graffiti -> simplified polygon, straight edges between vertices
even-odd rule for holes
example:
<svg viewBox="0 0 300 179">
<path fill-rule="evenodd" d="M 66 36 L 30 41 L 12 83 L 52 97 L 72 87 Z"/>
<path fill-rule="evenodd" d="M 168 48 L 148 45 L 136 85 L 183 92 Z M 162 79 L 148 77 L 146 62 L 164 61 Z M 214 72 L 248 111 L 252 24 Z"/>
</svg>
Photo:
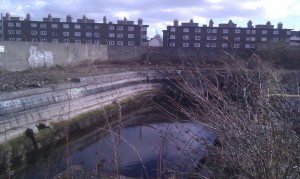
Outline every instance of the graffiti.
<svg viewBox="0 0 300 179">
<path fill-rule="evenodd" d="M 38 50 L 37 46 L 30 46 L 29 50 L 30 52 L 30 57 L 28 59 L 29 64 L 31 68 L 44 67 L 49 67 L 53 66 L 53 53 L 49 51 L 43 51 Z"/>
</svg>

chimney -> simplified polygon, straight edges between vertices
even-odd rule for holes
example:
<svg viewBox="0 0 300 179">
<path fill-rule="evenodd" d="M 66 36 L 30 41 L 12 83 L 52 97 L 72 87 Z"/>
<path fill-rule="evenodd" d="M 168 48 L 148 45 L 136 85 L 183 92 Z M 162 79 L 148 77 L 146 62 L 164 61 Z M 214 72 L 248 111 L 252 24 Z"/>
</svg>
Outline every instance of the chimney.
<svg viewBox="0 0 300 179">
<path fill-rule="evenodd" d="M 279 22 L 277 26 L 277 29 L 283 29 L 283 25 L 282 22 Z"/>
<path fill-rule="evenodd" d="M 253 28 L 252 21 L 250 19 L 247 24 L 247 28 Z"/>
<path fill-rule="evenodd" d="M 138 25 L 142 25 L 143 23 L 143 19 L 142 18 L 138 18 Z"/>
<path fill-rule="evenodd" d="M 8 21 L 12 20 L 11 19 L 10 13 L 6 13 L 6 20 Z"/>
<path fill-rule="evenodd" d="M 85 15 L 84 14 L 82 19 L 85 24 L 87 21 L 87 19 Z"/>
<path fill-rule="evenodd" d="M 31 15 L 32 14 L 28 13 L 26 15 L 26 21 L 31 21 Z"/>
<path fill-rule="evenodd" d="M 103 24 L 106 24 L 107 23 L 107 19 L 105 15 L 103 18 Z"/>
<path fill-rule="evenodd" d="M 212 19 L 209 21 L 209 27 L 213 27 L 214 23 Z"/>
<path fill-rule="evenodd" d="M 124 17 L 124 24 L 127 24 L 127 19 L 128 18 Z"/>
<path fill-rule="evenodd" d="M 174 19 L 174 26 L 178 26 L 179 24 L 179 23 L 178 19 Z"/>
<path fill-rule="evenodd" d="M 52 22 L 52 15 L 50 13 L 48 16 L 48 22 Z"/>
<path fill-rule="evenodd" d="M 193 24 L 193 19 L 190 19 L 190 23 Z"/>
<path fill-rule="evenodd" d="M 67 15 L 66 18 L 66 22 L 71 23 L 72 22 L 72 18 L 71 15 Z"/>
</svg>

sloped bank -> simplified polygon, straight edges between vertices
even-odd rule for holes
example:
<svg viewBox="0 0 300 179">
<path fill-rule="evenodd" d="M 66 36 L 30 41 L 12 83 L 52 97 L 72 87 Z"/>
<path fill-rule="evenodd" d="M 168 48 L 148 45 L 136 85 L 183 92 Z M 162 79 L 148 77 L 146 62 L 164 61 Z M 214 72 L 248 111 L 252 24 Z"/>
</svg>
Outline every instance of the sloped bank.
<svg viewBox="0 0 300 179">
<path fill-rule="evenodd" d="M 162 78 L 154 71 L 140 72 L 134 72 L 130 71 L 121 73 L 95 76 L 73 79 L 73 82 L 66 84 L 55 85 L 44 88 L 31 89 L 7 93 L 0 94 L 0 144 L 11 139 L 21 136 L 23 136 L 26 129 L 31 129 L 35 132 L 38 131 L 37 126 L 47 127 L 52 124 L 75 118 L 75 117 L 106 106 L 119 101 L 123 101 L 140 95 L 145 93 L 162 89 L 163 86 L 161 82 Z"/>
</svg>

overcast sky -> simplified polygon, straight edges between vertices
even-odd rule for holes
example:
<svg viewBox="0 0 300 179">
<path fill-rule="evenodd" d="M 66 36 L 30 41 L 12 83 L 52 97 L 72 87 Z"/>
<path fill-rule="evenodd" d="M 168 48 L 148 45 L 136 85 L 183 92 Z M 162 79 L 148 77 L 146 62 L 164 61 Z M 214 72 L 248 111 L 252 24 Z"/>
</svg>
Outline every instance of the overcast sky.
<svg viewBox="0 0 300 179">
<path fill-rule="evenodd" d="M 116 20 L 121 19 L 125 17 L 129 20 L 137 21 L 138 18 L 143 18 L 145 24 L 150 25 L 148 32 L 148 37 L 153 37 L 156 33 L 161 34 L 163 29 L 168 25 L 172 25 L 175 18 L 182 22 L 187 22 L 192 19 L 201 25 L 208 24 L 209 19 L 213 19 L 216 27 L 220 23 L 228 22 L 230 19 L 239 26 L 246 27 L 247 21 L 252 20 L 253 24 L 264 24 L 269 21 L 276 26 L 278 22 L 282 22 L 285 28 L 291 28 L 296 30 L 300 30 L 300 0 L 0 0 L 0 11 L 4 14 L 8 12 L 13 16 L 19 16 L 25 18 L 26 14 L 30 11 L 33 20 L 39 20 L 51 13 L 53 17 L 58 17 L 65 20 L 66 15 L 71 15 L 75 20 L 85 15 L 90 19 L 94 19 L 98 22 L 102 22 L 103 15 L 107 17 L 108 21 L 116 22 Z"/>
</svg>

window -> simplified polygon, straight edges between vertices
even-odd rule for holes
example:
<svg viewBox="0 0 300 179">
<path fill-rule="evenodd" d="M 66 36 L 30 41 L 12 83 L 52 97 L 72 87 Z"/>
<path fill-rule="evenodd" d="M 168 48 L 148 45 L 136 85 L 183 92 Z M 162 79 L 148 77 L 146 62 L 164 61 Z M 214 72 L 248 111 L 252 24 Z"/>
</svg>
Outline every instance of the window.
<svg viewBox="0 0 300 179">
<path fill-rule="evenodd" d="M 75 34 L 73 35 L 77 36 L 81 36 L 81 32 L 75 32 Z"/>
<path fill-rule="evenodd" d="M 207 36 L 207 40 L 211 40 L 213 38 L 211 36 Z"/>
<path fill-rule="evenodd" d="M 268 30 L 262 30 L 262 34 L 268 34 Z"/>
<path fill-rule="evenodd" d="M 69 24 L 63 24 L 63 28 L 65 29 L 69 29 Z"/>
<path fill-rule="evenodd" d="M 234 37 L 234 41 L 240 41 L 240 37 Z"/>
<path fill-rule="evenodd" d="M 79 24 L 75 24 L 74 27 L 76 29 L 81 29 L 81 25 Z"/>
<path fill-rule="evenodd" d="M 240 48 L 240 44 L 234 44 L 234 48 Z"/>
<path fill-rule="evenodd" d="M 256 41 L 256 37 L 251 37 L 251 41 Z"/>
<path fill-rule="evenodd" d="M 43 38 L 42 37 L 41 42 L 47 42 L 47 39 Z"/>
<path fill-rule="evenodd" d="M 279 34 L 279 30 L 274 30 L 273 33 L 274 35 L 278 35 Z"/>
<path fill-rule="evenodd" d="M 216 47 L 216 43 L 211 43 L 211 47 Z"/>
<path fill-rule="evenodd" d="M 147 31 L 147 27 L 142 27 L 142 31 Z"/>
<path fill-rule="evenodd" d="M 194 47 L 200 47 L 200 43 L 194 43 Z"/>
<path fill-rule="evenodd" d="M 109 45 L 114 45 L 115 42 L 113 41 L 109 41 Z"/>
<path fill-rule="evenodd" d="M 15 34 L 15 31 L 13 30 L 8 30 L 8 34 Z"/>
<path fill-rule="evenodd" d="M 222 48 L 228 48 L 228 44 L 227 43 L 223 43 L 222 46 Z"/>
<path fill-rule="evenodd" d="M 212 31 L 212 29 L 207 29 L 207 33 L 211 33 Z"/>
<path fill-rule="evenodd" d="M 249 29 L 247 29 L 246 32 L 246 34 L 251 34 L 251 30 Z"/>
<path fill-rule="evenodd" d="M 100 29 L 100 26 L 97 24 L 95 24 L 94 29 Z"/>
<path fill-rule="evenodd" d="M 37 31 L 33 30 L 31 31 L 31 35 L 37 35 Z"/>
<path fill-rule="evenodd" d="M 69 36 L 70 33 L 68 32 L 63 32 L 63 36 Z M 75 36 L 76 36 L 76 35 L 75 34 Z M 80 35 L 79 34 L 79 36 L 80 36 Z"/>
<path fill-rule="evenodd" d="M 40 26 L 40 28 L 47 28 L 47 24 L 45 23 L 41 23 Z"/>
<path fill-rule="evenodd" d="M 52 39 L 52 43 L 58 43 L 58 39 Z"/>
<path fill-rule="evenodd" d="M 112 25 L 110 25 L 109 28 L 109 30 L 114 30 L 114 26 Z"/>
<path fill-rule="evenodd" d="M 15 38 L 9 38 L 9 41 L 15 41 Z"/>
<path fill-rule="evenodd" d="M 15 26 L 16 24 L 16 27 L 21 27 L 21 22 L 16 22 Z"/>
<path fill-rule="evenodd" d="M 238 34 L 242 33 L 241 32 L 241 29 L 235 29 L 235 33 Z"/>
<path fill-rule="evenodd" d="M 201 36 L 195 36 L 195 40 L 201 40 Z"/>
<path fill-rule="evenodd" d="M 183 32 L 189 32 L 189 28 L 183 28 Z"/>
<path fill-rule="evenodd" d="M 85 43 L 88 44 L 92 44 L 92 40 L 85 40 Z"/>
<path fill-rule="evenodd" d="M 40 35 L 47 35 L 47 31 L 40 31 Z"/>
<path fill-rule="evenodd" d="M 116 35 L 113 33 L 109 33 L 109 37 L 114 37 Z"/>
<path fill-rule="evenodd" d="M 183 40 L 189 40 L 189 35 L 183 35 Z"/>
<path fill-rule="evenodd" d="M 58 34 L 58 32 L 52 32 L 51 35 L 53 36 L 57 36 Z"/>
<path fill-rule="evenodd" d="M 255 44 L 247 44 L 246 43 L 245 48 L 255 48 Z"/>
<path fill-rule="evenodd" d="M 128 41 L 128 45 L 133 46 L 134 44 L 134 42 L 132 41 Z"/>
<path fill-rule="evenodd" d="M 123 41 L 117 41 L 117 45 L 123 45 Z"/>
<path fill-rule="evenodd" d="M 287 35 L 291 35 L 291 31 L 287 31 L 286 35 L 287 33 Z"/>
<path fill-rule="evenodd" d="M 224 40 L 228 40 L 228 36 L 222 36 L 223 41 Z"/>
<path fill-rule="evenodd" d="M 94 37 L 99 37 L 101 35 L 98 33 L 94 33 Z"/>
<path fill-rule="evenodd" d="M 123 38 L 123 34 L 117 34 L 117 38 Z"/>
<path fill-rule="evenodd" d="M 223 29 L 223 33 L 229 33 L 229 29 Z"/>
<path fill-rule="evenodd" d="M 217 37 L 216 36 L 212 36 L 212 40 L 217 40 Z"/>
<path fill-rule="evenodd" d="M 146 34 L 142 34 L 142 38 L 147 38 L 147 35 Z"/>
<path fill-rule="evenodd" d="M 70 40 L 68 39 L 64 39 L 63 42 L 66 43 L 70 43 Z"/>
<path fill-rule="evenodd" d="M 38 27 L 37 26 L 37 23 L 31 23 L 31 27 L 34 28 Z"/>
<path fill-rule="evenodd" d="M 171 27 L 170 30 L 172 32 L 176 32 L 176 28 L 175 27 Z"/>
<path fill-rule="evenodd" d="M 50 25 L 52 26 L 50 27 L 54 28 L 58 28 L 58 24 L 55 23 Z"/>
<path fill-rule="evenodd" d="M 195 28 L 195 33 L 201 33 L 201 29 L 199 28 Z"/>
<path fill-rule="evenodd" d="M 170 35 L 170 39 L 175 39 L 177 37 L 174 35 Z"/>
<path fill-rule="evenodd" d="M 89 30 L 93 29 L 93 25 L 86 25 L 86 29 L 90 29 Z"/>
<path fill-rule="evenodd" d="M 217 33 L 217 29 L 212 29 L 212 33 Z"/>
<path fill-rule="evenodd" d="M 273 40 L 274 42 L 278 42 L 278 38 L 276 37 L 274 37 Z"/>
<path fill-rule="evenodd" d="M 99 40 L 95 40 L 94 43 L 95 44 L 99 45 L 100 43 L 100 41 Z"/>
<path fill-rule="evenodd" d="M 75 43 L 78 44 L 82 43 L 81 42 L 81 40 L 77 39 L 75 39 Z"/>
<path fill-rule="evenodd" d="M 14 27 L 14 22 L 8 22 L 8 27 Z"/>
<path fill-rule="evenodd" d="M 123 30 L 123 26 L 117 26 L 117 30 Z"/>
<path fill-rule="evenodd" d="M 134 26 L 128 26 L 128 31 L 134 31 Z"/>
<path fill-rule="evenodd" d="M 210 47 L 210 43 L 206 43 L 206 47 Z"/>
<path fill-rule="evenodd" d="M 175 47 L 175 42 L 171 42 L 170 45 L 170 47 Z"/>
<path fill-rule="evenodd" d="M 252 32 L 251 30 L 252 34 L 256 34 L 256 30 L 252 30 Z"/>
<path fill-rule="evenodd" d="M 93 33 L 91 32 L 86 32 L 86 37 L 92 37 L 93 35 Z"/>
<path fill-rule="evenodd" d="M 30 41 L 34 42 L 38 42 L 37 38 L 32 38 L 32 40 Z"/>
<path fill-rule="evenodd" d="M 189 47 L 189 43 L 183 43 L 183 47 Z"/>
<path fill-rule="evenodd" d="M 22 34 L 22 31 L 20 30 L 16 30 L 16 34 Z"/>
<path fill-rule="evenodd" d="M 263 42 L 267 41 L 267 37 L 261 37 L 261 41 Z"/>
<path fill-rule="evenodd" d="M 134 38 L 134 34 L 128 34 L 128 38 Z"/>
<path fill-rule="evenodd" d="M 148 46 L 148 42 L 142 42 L 142 46 Z"/>
<path fill-rule="evenodd" d="M 22 41 L 22 38 L 16 38 L 16 41 Z"/>
</svg>

